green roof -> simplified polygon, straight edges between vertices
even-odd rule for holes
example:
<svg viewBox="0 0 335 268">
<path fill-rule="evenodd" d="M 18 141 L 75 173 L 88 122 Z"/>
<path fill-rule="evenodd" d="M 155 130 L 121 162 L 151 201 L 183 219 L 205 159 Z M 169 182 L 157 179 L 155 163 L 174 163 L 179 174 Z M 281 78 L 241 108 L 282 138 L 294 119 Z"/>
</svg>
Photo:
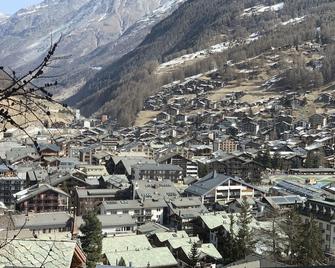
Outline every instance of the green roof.
<svg viewBox="0 0 335 268">
<path fill-rule="evenodd" d="M 173 238 L 168 240 L 168 241 L 170 245 L 173 249 L 176 249 L 183 246 L 191 245 L 196 242 L 198 242 L 200 241 L 199 237 L 186 237 L 184 238 Z"/>
<path fill-rule="evenodd" d="M 218 227 L 223 225 L 224 221 L 229 220 L 229 217 L 227 213 L 225 212 L 220 212 L 222 213 L 217 212 L 216 213 L 212 213 L 204 214 L 200 216 L 201 219 L 210 230 L 212 230 Z"/>
<path fill-rule="evenodd" d="M 200 259 L 204 257 L 209 256 L 216 260 L 218 260 L 222 259 L 222 257 L 220 253 L 218 251 L 213 244 L 209 243 L 205 243 L 207 244 L 202 244 L 201 247 L 198 248 L 198 252 L 200 253 Z M 191 252 L 192 245 L 190 244 L 188 245 L 182 246 L 182 249 L 187 257 Z"/>
<path fill-rule="evenodd" d="M 177 266 L 177 262 L 168 248 L 164 247 L 154 248 L 142 250 L 106 253 L 106 258 L 107 256 L 108 261 L 112 266 L 119 262 L 122 257 L 127 265 L 131 264 L 131 267 L 138 268 L 146 268 L 149 264 L 151 268 L 156 267 L 160 267 Z"/>
<path fill-rule="evenodd" d="M 147 238 L 145 235 L 128 235 L 126 236 L 121 236 L 109 237 L 103 238 L 102 245 L 102 253 L 104 253 L 130 251 L 138 250 L 151 249 L 152 247 Z"/>
<path fill-rule="evenodd" d="M 157 233 L 156 235 L 158 239 L 160 242 L 164 242 L 172 238 L 183 238 L 188 237 L 188 234 L 184 231 L 179 231 L 175 232 L 171 232 Z"/>
</svg>

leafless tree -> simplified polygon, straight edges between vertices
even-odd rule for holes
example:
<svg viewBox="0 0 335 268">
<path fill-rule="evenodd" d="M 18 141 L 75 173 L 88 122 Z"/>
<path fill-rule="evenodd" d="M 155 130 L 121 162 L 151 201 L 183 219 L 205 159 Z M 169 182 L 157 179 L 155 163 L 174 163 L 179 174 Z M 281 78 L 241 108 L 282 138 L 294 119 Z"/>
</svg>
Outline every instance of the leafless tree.
<svg viewBox="0 0 335 268">
<path fill-rule="evenodd" d="M 7 67 L 0 66 L 0 132 L 6 132 L 9 125 L 15 127 L 25 133 L 29 138 L 33 139 L 25 129 L 33 122 L 37 121 L 43 125 L 43 118 L 47 118 L 52 122 L 50 115 L 52 115 L 48 107 L 52 104 L 59 104 L 65 107 L 67 106 L 58 102 L 54 99 L 51 90 L 58 85 L 57 80 L 56 80 L 60 75 L 51 76 L 47 74 L 51 68 L 58 68 L 59 61 L 64 59 L 64 57 L 57 57 L 55 53 L 61 39 L 51 45 L 43 60 L 35 67 L 28 72 L 20 76 L 18 76 L 16 72 Z M 34 141 L 35 148 L 39 151 L 38 145 L 36 141 Z"/>
</svg>

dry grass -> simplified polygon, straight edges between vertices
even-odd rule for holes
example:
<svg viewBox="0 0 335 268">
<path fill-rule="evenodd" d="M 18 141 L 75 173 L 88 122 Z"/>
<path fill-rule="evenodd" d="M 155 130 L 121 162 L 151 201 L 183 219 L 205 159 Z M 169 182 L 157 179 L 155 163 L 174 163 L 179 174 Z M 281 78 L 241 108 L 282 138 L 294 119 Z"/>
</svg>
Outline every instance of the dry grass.
<svg viewBox="0 0 335 268">
<path fill-rule="evenodd" d="M 158 111 L 141 111 L 137 116 L 137 118 L 135 122 L 134 126 L 139 127 L 143 126 L 148 122 L 154 119 L 160 112 Z"/>
</svg>

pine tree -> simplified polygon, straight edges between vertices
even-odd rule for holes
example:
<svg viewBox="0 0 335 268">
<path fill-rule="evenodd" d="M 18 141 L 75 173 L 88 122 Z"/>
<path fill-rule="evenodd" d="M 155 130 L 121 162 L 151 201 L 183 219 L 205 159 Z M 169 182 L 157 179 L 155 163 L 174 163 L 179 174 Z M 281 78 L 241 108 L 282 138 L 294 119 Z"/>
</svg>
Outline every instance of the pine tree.
<svg viewBox="0 0 335 268">
<path fill-rule="evenodd" d="M 302 242 L 301 241 L 303 234 L 302 222 L 301 219 L 294 208 L 287 213 L 285 218 L 281 225 L 281 229 L 284 233 L 286 237 L 286 243 L 284 251 L 285 253 L 288 257 L 289 264 L 295 264 L 299 263 L 299 261 L 298 256 L 301 249 Z"/>
<path fill-rule="evenodd" d="M 126 267 L 126 263 L 124 259 L 123 258 L 122 256 L 119 262 L 118 261 L 118 266 L 125 267 Z"/>
<path fill-rule="evenodd" d="M 298 253 L 298 257 L 300 264 L 305 266 L 320 265 L 324 260 L 324 256 L 321 245 L 322 241 L 322 236 L 321 231 L 312 217 L 308 222 L 303 225 L 303 233 L 302 231 L 303 236 L 301 241 L 302 243 L 300 249 Z"/>
<path fill-rule="evenodd" d="M 309 152 L 305 161 L 305 167 L 308 168 L 319 168 L 321 163 L 321 155 L 317 153 L 311 152 L 310 153 Z"/>
<path fill-rule="evenodd" d="M 87 256 L 87 268 L 91 268 L 95 267 L 96 263 L 100 261 L 101 254 L 102 250 L 102 227 L 101 223 L 97 217 L 95 212 L 91 211 L 83 216 L 84 224 L 80 228 L 83 235 L 80 239 L 81 241 L 82 247 Z"/>
<path fill-rule="evenodd" d="M 275 261 L 279 260 L 282 254 L 283 250 L 283 237 L 281 237 L 281 231 L 280 224 L 282 219 L 280 213 L 278 209 L 274 209 L 270 214 L 268 218 L 271 222 L 271 228 L 269 229 L 263 230 L 263 234 L 266 239 L 267 244 L 268 248 L 269 248 L 268 253 L 272 258 Z"/>
<path fill-rule="evenodd" d="M 281 169 L 282 167 L 282 161 L 280 156 L 278 152 L 276 152 L 273 157 L 271 163 L 272 161 L 272 168 L 277 169 Z"/>
<path fill-rule="evenodd" d="M 255 245 L 255 241 L 250 227 L 250 223 L 252 222 L 253 217 L 251 214 L 250 207 L 248 203 L 246 198 L 244 196 L 241 207 L 241 212 L 238 218 L 239 230 L 236 238 L 237 242 L 237 255 L 239 258 L 243 258 L 250 254 L 254 252 Z"/>
<path fill-rule="evenodd" d="M 196 267 L 197 263 L 198 263 L 200 254 L 198 250 L 198 247 L 196 242 L 195 241 L 192 245 L 190 255 L 189 253 L 189 258 L 191 262 L 192 267 Z"/>
<path fill-rule="evenodd" d="M 221 234 L 221 238 L 219 241 L 218 250 L 219 250 L 221 255 L 222 255 L 224 265 L 231 263 L 237 260 L 238 260 L 238 250 L 237 246 L 238 246 L 235 233 L 235 228 L 236 222 L 233 214 L 229 214 L 230 222 L 230 228 L 229 232 L 224 232 L 226 233 Z"/>
</svg>

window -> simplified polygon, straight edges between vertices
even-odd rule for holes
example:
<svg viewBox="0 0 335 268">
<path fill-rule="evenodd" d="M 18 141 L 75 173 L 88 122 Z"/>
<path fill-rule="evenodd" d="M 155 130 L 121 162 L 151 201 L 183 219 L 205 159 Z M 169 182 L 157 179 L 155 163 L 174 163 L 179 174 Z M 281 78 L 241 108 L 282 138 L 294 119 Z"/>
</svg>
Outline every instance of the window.
<svg viewBox="0 0 335 268">
<path fill-rule="evenodd" d="M 328 235 L 326 235 L 326 241 L 330 241 L 330 236 Z"/>
<path fill-rule="evenodd" d="M 330 231 L 331 229 L 331 228 L 330 224 L 327 224 L 327 231 Z"/>
</svg>

